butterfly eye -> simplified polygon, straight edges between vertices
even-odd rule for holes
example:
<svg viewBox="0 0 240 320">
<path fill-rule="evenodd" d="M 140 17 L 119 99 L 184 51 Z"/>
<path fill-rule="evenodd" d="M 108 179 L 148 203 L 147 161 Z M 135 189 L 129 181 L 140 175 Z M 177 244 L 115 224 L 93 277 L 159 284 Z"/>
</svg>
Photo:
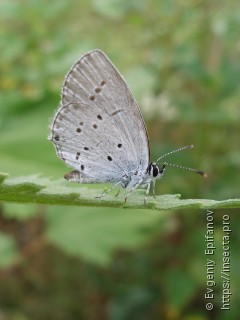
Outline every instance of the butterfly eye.
<svg viewBox="0 0 240 320">
<path fill-rule="evenodd" d="M 158 175 L 159 171 L 158 167 L 155 165 L 153 167 L 153 177 L 156 177 Z"/>
</svg>

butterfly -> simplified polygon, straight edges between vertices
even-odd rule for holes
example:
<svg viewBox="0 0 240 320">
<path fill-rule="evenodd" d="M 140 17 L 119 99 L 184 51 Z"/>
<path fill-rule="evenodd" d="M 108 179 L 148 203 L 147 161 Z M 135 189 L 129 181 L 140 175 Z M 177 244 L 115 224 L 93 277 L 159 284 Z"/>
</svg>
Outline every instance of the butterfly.
<svg viewBox="0 0 240 320">
<path fill-rule="evenodd" d="M 114 185 L 99 197 L 104 196 L 115 188 L 121 186 L 127 189 L 125 201 L 131 193 L 139 187 L 146 187 L 145 204 L 151 185 L 154 198 L 155 196 L 155 182 L 162 177 L 167 166 L 173 166 L 205 175 L 202 171 L 171 164 L 165 162 L 160 167 L 157 163 L 165 156 L 192 147 L 192 145 L 177 149 L 162 156 L 155 162 L 150 162 L 150 156 L 149 141 L 146 126 L 136 101 L 124 79 L 106 55 L 100 50 L 94 50 L 85 54 L 75 63 L 67 74 L 62 89 L 60 106 L 55 114 L 50 127 L 51 133 L 49 138 L 54 144 L 58 157 L 75 170 L 64 176 L 66 180 L 81 183 L 110 183 Z"/>
</svg>

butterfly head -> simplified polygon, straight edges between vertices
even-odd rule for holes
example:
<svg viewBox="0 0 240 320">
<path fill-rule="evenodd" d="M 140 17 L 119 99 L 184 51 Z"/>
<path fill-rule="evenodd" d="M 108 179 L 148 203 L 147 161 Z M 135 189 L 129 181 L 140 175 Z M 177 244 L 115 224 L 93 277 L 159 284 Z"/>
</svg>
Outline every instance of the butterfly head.
<svg viewBox="0 0 240 320">
<path fill-rule="evenodd" d="M 155 162 L 151 162 L 148 166 L 147 171 L 147 173 L 153 181 L 154 180 L 161 178 L 163 176 L 166 166 L 164 163 L 160 168 Z"/>
</svg>

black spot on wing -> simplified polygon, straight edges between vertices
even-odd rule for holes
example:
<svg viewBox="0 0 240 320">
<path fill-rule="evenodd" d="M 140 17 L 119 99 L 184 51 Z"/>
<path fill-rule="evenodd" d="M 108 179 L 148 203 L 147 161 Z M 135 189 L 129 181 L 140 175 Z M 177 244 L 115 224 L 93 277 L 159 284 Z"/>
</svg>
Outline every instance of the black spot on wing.
<svg viewBox="0 0 240 320">
<path fill-rule="evenodd" d="M 96 89 L 95 87 L 95 91 L 96 93 L 100 93 L 101 92 L 101 88 L 97 87 Z"/>
</svg>

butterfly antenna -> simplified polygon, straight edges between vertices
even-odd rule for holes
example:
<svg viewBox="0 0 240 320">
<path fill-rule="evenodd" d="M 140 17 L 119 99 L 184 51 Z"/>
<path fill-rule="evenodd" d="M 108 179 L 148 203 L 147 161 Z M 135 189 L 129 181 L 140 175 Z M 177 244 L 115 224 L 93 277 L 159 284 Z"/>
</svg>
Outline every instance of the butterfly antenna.
<svg viewBox="0 0 240 320">
<path fill-rule="evenodd" d="M 162 164 L 165 166 L 177 167 L 176 168 L 192 172 L 196 173 L 204 177 L 204 178 L 208 178 L 206 177 L 208 176 L 206 172 L 200 170 L 187 167 L 181 166 L 182 165 L 173 164 L 165 162 Z"/>
<path fill-rule="evenodd" d="M 204 177 L 205 178 L 207 177 L 207 173 L 204 172 L 200 170 L 187 167 L 181 166 L 182 165 L 173 164 L 165 162 L 162 164 L 165 166 L 177 167 L 176 168 L 192 172 L 196 173 Z M 161 159 L 167 156 L 180 151 L 187 149 L 191 149 L 195 146 L 191 145 L 189 145 L 177 149 L 167 153 L 161 156 L 161 157 L 157 159 L 156 163 Z"/>
<path fill-rule="evenodd" d="M 189 146 L 185 146 L 172 151 L 167 153 L 163 155 L 159 158 L 157 159 L 156 163 L 161 159 L 169 155 L 186 149 L 191 149 L 195 146 L 191 145 L 187 145 Z"/>
</svg>

